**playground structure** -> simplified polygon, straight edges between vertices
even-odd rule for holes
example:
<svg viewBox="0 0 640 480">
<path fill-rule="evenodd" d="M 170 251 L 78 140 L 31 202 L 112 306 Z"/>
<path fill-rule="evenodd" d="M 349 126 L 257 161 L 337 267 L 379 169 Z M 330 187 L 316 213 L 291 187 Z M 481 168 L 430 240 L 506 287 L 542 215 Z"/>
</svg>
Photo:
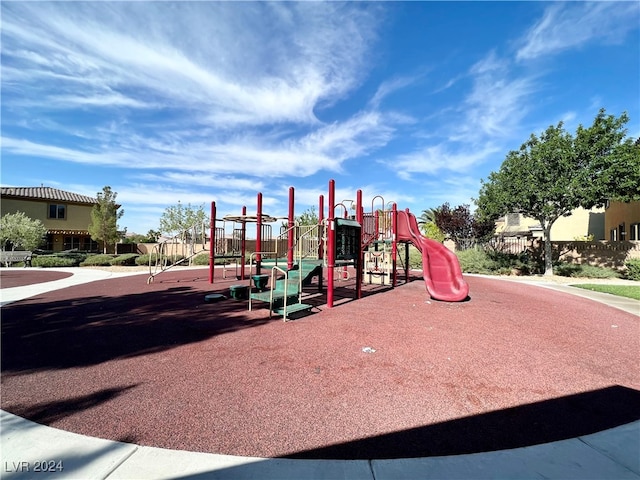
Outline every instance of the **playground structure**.
<svg viewBox="0 0 640 480">
<path fill-rule="evenodd" d="M 295 192 L 292 186 L 289 190 L 288 217 L 272 217 L 262 212 L 262 193 L 257 193 L 257 210 L 255 215 L 247 215 L 246 205 L 241 215 L 216 218 L 216 203 L 212 202 L 209 223 L 209 242 L 207 246 L 205 225 L 201 225 L 181 237 L 184 251 L 179 262 L 173 264 L 167 261 L 166 246 L 159 245 L 157 256 L 150 260 L 150 283 L 154 276 L 205 251 L 209 252 L 209 283 L 214 283 L 214 268 L 216 259 L 233 260 L 235 264 L 235 277 L 244 283 L 230 286 L 230 295 L 237 299 L 247 299 L 250 311 L 256 302 L 268 303 L 270 314 L 277 313 L 286 321 L 290 314 L 310 310 L 313 306 L 304 302 L 304 288 L 317 276 L 318 291 L 323 291 L 323 276 L 325 269 L 327 274 L 326 295 L 327 308 L 333 308 L 336 281 L 350 277 L 350 271 L 355 270 L 354 299 L 361 298 L 363 283 L 394 288 L 398 283 L 399 245 L 405 246 L 404 264 L 405 278 L 409 275 L 409 244 L 414 245 L 421 254 L 423 277 L 427 291 L 433 299 L 450 302 L 467 300 L 469 288 L 463 278 L 457 256 L 443 245 L 422 235 L 415 216 L 408 210 L 398 210 L 395 203 L 386 204 L 379 194 L 371 200 L 371 211 L 364 211 L 361 189 L 357 191 L 353 215 L 345 204 L 335 202 L 335 180 L 329 180 L 327 215 L 325 219 L 324 196 L 319 196 L 318 224 L 314 225 L 297 225 L 294 214 Z M 247 223 L 256 223 L 255 247 L 247 260 L 246 229 Z M 270 224 L 279 220 L 286 220 L 278 236 L 274 238 Z M 230 237 L 226 222 L 233 223 Z M 223 275 L 225 279 L 227 266 L 225 261 Z M 380 208 L 376 208 L 376 201 L 380 201 Z"/>
<path fill-rule="evenodd" d="M 216 211 L 215 202 L 211 203 L 211 217 L 196 225 L 155 245 L 149 254 L 149 275 L 147 283 L 151 283 L 158 274 L 180 265 L 190 265 L 195 257 L 204 253 L 208 254 L 212 266 L 215 259 L 222 260 L 223 278 L 227 278 L 227 272 L 232 263 L 235 271 L 234 275 L 243 280 L 245 279 L 245 258 L 247 249 L 246 230 L 247 223 L 258 223 L 258 218 L 247 214 L 244 206 L 241 215 L 234 215 L 228 214 L 221 218 L 216 218 Z M 266 215 L 261 215 L 260 235 L 263 245 L 270 245 L 273 241 L 271 224 L 279 219 Z M 261 204 L 261 194 L 257 195 Z M 209 283 L 213 282 L 212 276 Z"/>
</svg>

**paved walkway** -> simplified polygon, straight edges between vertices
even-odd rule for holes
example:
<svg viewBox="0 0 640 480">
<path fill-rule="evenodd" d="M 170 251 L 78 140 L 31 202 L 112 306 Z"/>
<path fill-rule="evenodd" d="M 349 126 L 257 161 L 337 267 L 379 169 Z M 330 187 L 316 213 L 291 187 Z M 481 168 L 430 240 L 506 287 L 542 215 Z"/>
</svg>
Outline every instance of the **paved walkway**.
<svg viewBox="0 0 640 480">
<path fill-rule="evenodd" d="M 90 479 L 228 479 L 259 478 L 376 479 L 486 478 L 615 479 L 640 479 L 640 421 L 597 433 L 567 440 L 517 449 L 465 455 L 391 460 L 301 460 L 274 458 L 253 458 L 169 450 L 93 438 L 40 425 L 0 410 L 1 474 L 2 479 L 55 478 Z M 83 283 L 132 274 L 83 269 L 61 269 L 75 274 L 67 279 L 1 290 L 1 300 L 4 304 L 53 290 Z M 640 316 L 640 302 L 621 300 L 615 297 L 548 282 L 542 279 L 519 279 L 541 287 L 556 289 L 608 304 Z"/>
</svg>

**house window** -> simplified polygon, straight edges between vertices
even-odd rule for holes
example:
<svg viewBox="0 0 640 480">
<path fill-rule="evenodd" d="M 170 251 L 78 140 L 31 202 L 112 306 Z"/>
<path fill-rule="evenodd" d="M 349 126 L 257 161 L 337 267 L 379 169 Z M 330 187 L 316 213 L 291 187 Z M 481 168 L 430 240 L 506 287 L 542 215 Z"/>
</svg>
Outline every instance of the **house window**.
<svg viewBox="0 0 640 480">
<path fill-rule="evenodd" d="M 623 222 L 621 225 L 620 223 L 618 228 L 619 234 L 619 239 L 620 241 L 624 241 L 626 240 L 626 236 L 625 225 Z"/>
<path fill-rule="evenodd" d="M 65 250 L 79 249 L 80 247 L 80 238 L 78 237 L 64 237 L 63 248 Z"/>
<path fill-rule="evenodd" d="M 616 242 L 618 238 L 618 230 L 614 228 L 610 230 L 610 241 L 612 242 Z"/>
<path fill-rule="evenodd" d="M 98 249 L 98 244 L 97 242 L 92 240 L 91 237 L 87 236 L 82 239 L 82 245 L 81 249 L 85 251 L 97 251 Z"/>
<path fill-rule="evenodd" d="M 630 224 L 630 238 L 628 238 L 632 241 L 635 241 L 640 240 L 640 223 Z"/>
<path fill-rule="evenodd" d="M 47 218 L 56 219 L 65 219 L 66 217 L 66 205 L 58 204 L 50 204 L 49 207 L 49 217 Z"/>
<path fill-rule="evenodd" d="M 509 226 L 519 226 L 520 224 L 520 214 L 518 213 L 508 213 L 506 217 L 506 224 Z"/>
</svg>

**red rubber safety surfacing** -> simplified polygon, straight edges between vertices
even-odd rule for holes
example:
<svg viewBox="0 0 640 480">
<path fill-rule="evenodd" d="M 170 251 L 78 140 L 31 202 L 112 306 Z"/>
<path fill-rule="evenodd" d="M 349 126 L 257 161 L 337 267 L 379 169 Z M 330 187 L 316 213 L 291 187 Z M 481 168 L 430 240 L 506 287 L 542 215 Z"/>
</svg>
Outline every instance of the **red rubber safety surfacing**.
<svg viewBox="0 0 640 480">
<path fill-rule="evenodd" d="M 347 291 L 336 291 L 337 306 L 284 324 L 280 318 L 269 320 L 267 308 L 246 311 L 246 302 L 229 301 L 204 303 L 204 294 L 225 293 L 233 282 L 220 280 L 209 286 L 205 270 L 165 272 L 148 286 L 145 275 L 106 280 L 50 292 L 2 308 L 2 409 L 37 422 L 81 434 L 166 448 L 249 456 L 311 458 L 393 458 L 459 454 L 518 447 L 574 437 L 640 419 L 639 317 L 600 304 L 549 289 L 493 279 L 465 277 L 470 286 L 470 301 L 456 303 L 430 301 L 420 280 L 355 301 L 339 300 Z"/>
</svg>

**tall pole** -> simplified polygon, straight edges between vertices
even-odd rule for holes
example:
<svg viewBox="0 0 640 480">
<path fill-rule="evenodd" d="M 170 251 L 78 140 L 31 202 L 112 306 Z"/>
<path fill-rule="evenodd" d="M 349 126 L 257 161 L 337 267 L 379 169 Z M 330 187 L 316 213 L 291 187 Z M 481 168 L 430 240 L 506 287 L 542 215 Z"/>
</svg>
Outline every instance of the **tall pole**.
<svg viewBox="0 0 640 480">
<path fill-rule="evenodd" d="M 287 253 L 287 269 L 290 270 L 293 268 L 294 258 L 294 254 L 293 250 L 294 244 L 295 227 L 294 229 L 295 222 L 294 211 L 295 213 L 294 202 L 294 187 L 289 187 L 289 201 L 288 220 L 287 243 L 288 248 Z"/>
<path fill-rule="evenodd" d="M 360 237 L 356 268 L 356 298 L 358 299 L 362 298 L 363 267 L 364 267 L 363 237 L 364 233 L 363 222 L 364 215 L 362 205 L 362 190 L 358 189 L 356 197 L 356 219 L 360 227 Z"/>
<path fill-rule="evenodd" d="M 321 194 L 319 197 L 319 202 L 318 223 L 319 225 L 318 230 L 319 238 L 318 259 L 324 259 L 324 233 L 322 230 L 322 226 L 324 219 L 324 195 Z"/>
<path fill-rule="evenodd" d="M 334 293 L 334 278 L 335 256 L 335 180 L 331 179 L 329 183 L 328 213 L 327 252 L 328 282 L 327 295 L 327 308 L 333 308 Z"/>
<path fill-rule="evenodd" d="M 256 252 L 261 252 L 262 250 L 261 244 L 262 228 L 262 194 L 260 191 L 257 195 L 257 215 L 256 238 Z M 261 275 L 261 255 L 258 253 L 256 253 L 256 275 Z"/>
<path fill-rule="evenodd" d="M 246 218 L 246 206 L 243 206 L 242 211 L 243 220 L 242 225 L 241 249 L 241 280 L 245 280 L 245 274 L 246 252 L 246 221 L 244 221 Z"/>
<path fill-rule="evenodd" d="M 318 244 L 318 260 L 324 260 L 324 232 L 323 228 L 324 214 L 324 195 L 320 194 L 319 199 L 318 226 L 318 235 L 319 239 Z M 323 268 L 319 271 L 321 272 L 318 278 L 318 292 L 322 292 L 323 286 Z"/>
<path fill-rule="evenodd" d="M 212 284 L 214 280 L 214 273 L 215 251 L 215 228 L 216 206 L 215 201 L 211 201 L 210 222 L 210 241 L 209 264 L 209 283 Z"/>
<path fill-rule="evenodd" d="M 392 205 L 392 216 L 391 220 L 392 236 L 392 286 L 395 288 L 397 285 L 397 272 L 396 268 L 397 260 L 397 204 L 394 202 Z"/>
</svg>

